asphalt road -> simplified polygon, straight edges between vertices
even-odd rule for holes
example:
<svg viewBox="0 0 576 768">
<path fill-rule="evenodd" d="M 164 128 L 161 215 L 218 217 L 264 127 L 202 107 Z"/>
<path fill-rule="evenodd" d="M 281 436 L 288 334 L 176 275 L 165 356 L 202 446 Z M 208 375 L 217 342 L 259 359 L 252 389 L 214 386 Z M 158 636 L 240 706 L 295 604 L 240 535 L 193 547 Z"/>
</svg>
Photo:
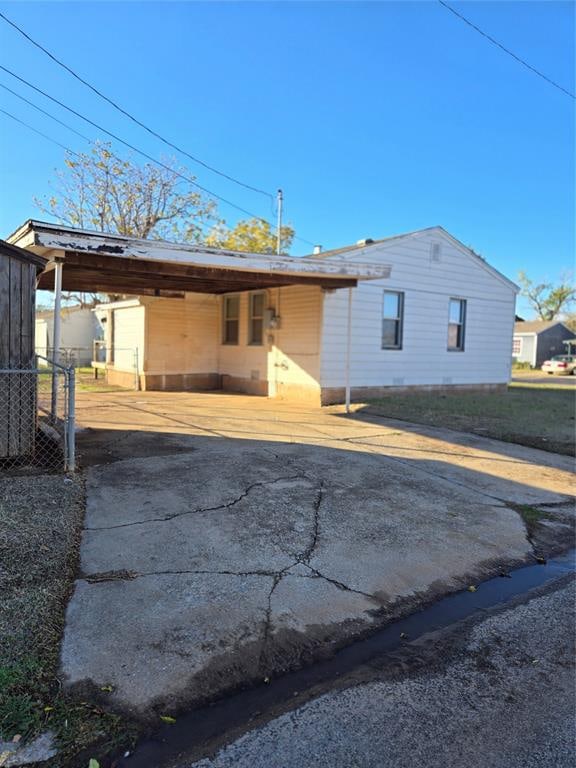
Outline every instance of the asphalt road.
<svg viewBox="0 0 576 768">
<path fill-rule="evenodd" d="M 509 606 L 434 637 L 413 644 L 408 656 L 394 664 L 371 670 L 366 681 L 324 695 L 237 739 L 210 759 L 179 764 L 179 768 L 425 768 L 525 768 L 546 766 L 573 768 L 575 740 L 574 718 L 576 713 L 574 662 L 575 596 L 573 576 L 568 576 Z"/>
<path fill-rule="evenodd" d="M 571 386 L 576 388 L 576 375 L 560 375 L 562 376 L 550 375 L 539 372 L 531 372 L 526 374 L 521 374 L 515 373 L 512 377 L 512 381 L 516 383 L 533 384 L 556 386 L 560 385 L 565 386 Z"/>
</svg>

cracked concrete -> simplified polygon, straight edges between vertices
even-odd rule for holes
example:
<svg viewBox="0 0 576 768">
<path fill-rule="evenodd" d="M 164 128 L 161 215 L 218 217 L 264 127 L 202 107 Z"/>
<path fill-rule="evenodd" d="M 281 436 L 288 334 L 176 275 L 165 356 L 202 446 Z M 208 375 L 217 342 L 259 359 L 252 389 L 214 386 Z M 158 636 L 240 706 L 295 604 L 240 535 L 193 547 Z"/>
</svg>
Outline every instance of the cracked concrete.
<svg viewBox="0 0 576 768">
<path fill-rule="evenodd" d="M 390 618 L 405 604 L 412 606 L 526 559 L 532 552 L 525 525 L 513 504 L 535 504 L 562 522 L 570 517 L 569 496 L 574 490 L 570 459 L 477 437 L 373 419 L 343 418 L 340 412 L 283 406 L 255 398 L 177 393 L 117 393 L 109 396 L 80 396 L 79 417 L 85 427 L 80 447 L 90 465 L 86 477 L 87 511 L 81 551 L 80 575 L 69 607 L 62 651 L 62 674 L 67 687 L 113 686 L 112 703 L 139 715 L 170 711 L 212 698 L 238 685 L 275 674 L 323 654 Z M 94 431 L 106 419 L 118 429 Z"/>
</svg>

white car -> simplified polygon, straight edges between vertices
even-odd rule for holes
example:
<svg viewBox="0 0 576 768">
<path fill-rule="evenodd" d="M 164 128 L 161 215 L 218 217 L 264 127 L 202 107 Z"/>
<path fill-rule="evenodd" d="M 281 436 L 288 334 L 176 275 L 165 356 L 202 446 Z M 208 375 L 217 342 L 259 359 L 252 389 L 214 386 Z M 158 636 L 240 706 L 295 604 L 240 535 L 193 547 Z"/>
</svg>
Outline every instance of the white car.
<svg viewBox="0 0 576 768">
<path fill-rule="evenodd" d="M 576 367 L 576 356 L 572 355 L 560 355 L 552 357 L 550 360 L 546 360 L 541 367 L 541 370 L 551 375 L 574 375 Z"/>
</svg>

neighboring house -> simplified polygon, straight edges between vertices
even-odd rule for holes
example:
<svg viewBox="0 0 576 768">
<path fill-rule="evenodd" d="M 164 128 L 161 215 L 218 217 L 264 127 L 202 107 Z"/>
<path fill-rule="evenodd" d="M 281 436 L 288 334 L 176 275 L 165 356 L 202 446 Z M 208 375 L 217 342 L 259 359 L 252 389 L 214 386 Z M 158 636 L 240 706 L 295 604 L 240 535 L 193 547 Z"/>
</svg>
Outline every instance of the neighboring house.
<svg viewBox="0 0 576 768">
<path fill-rule="evenodd" d="M 514 328 L 512 356 L 516 362 L 529 363 L 531 367 L 540 367 L 544 361 L 555 355 L 565 354 L 569 351 L 565 342 L 573 338 L 573 332 L 561 322 L 555 321 L 530 321 L 516 322 Z"/>
<path fill-rule="evenodd" d="M 325 404 L 344 401 L 347 392 L 355 400 L 411 389 L 504 388 L 509 381 L 516 285 L 439 226 L 377 241 L 366 240 L 345 248 L 301 258 L 232 253 L 203 247 L 146 241 L 30 221 L 11 237 L 41 254 L 63 260 L 62 278 L 64 290 L 97 290 L 135 296 L 124 301 L 99 306 L 94 313 L 104 322 L 109 381 L 132 386 L 136 366 L 141 389 L 222 389 Z M 51 288 L 53 275 L 48 272 L 41 278 L 40 287 Z"/>
<path fill-rule="evenodd" d="M 60 352 L 63 363 L 71 362 L 79 366 L 85 366 L 90 365 L 93 354 L 93 342 L 102 336 L 102 329 L 92 309 L 79 306 L 62 307 L 61 314 L 61 335 Z M 53 311 L 36 312 L 36 354 L 46 358 L 51 356 L 53 348 L 53 332 L 54 322 Z"/>
</svg>

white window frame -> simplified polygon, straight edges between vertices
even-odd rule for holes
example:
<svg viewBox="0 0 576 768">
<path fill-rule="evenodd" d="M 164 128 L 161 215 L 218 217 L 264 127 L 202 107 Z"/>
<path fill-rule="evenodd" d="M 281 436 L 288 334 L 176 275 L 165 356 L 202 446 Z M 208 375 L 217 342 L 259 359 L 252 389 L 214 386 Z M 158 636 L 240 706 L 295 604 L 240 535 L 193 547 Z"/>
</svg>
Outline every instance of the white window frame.
<svg viewBox="0 0 576 768">
<path fill-rule="evenodd" d="M 248 346 L 262 346 L 264 343 L 264 323 L 266 304 L 266 291 L 257 291 L 249 294 L 248 301 Z M 261 322 L 261 336 L 260 340 L 255 341 L 253 337 L 253 321 L 256 320 Z M 262 298 L 262 315 L 254 315 L 254 311 L 253 307 L 254 303 L 254 299 L 260 295 Z"/>
<path fill-rule="evenodd" d="M 405 298 L 405 293 L 401 291 L 388 290 L 384 290 L 382 299 L 381 338 L 381 348 L 384 350 L 393 350 L 397 351 L 402 350 L 403 345 L 404 312 Z M 396 344 L 390 345 L 384 344 L 383 334 L 384 320 L 397 322 L 397 331 L 396 335 L 398 340 Z M 387 317 L 384 313 L 386 295 L 394 295 L 398 297 L 398 315 L 394 317 Z"/>
<path fill-rule="evenodd" d="M 230 294 L 223 297 L 222 306 L 222 345 L 231 346 L 239 346 L 240 328 L 241 298 L 239 294 Z M 228 340 L 228 329 L 227 327 L 229 322 L 236 322 L 236 340 L 232 341 Z M 228 317 L 228 310 L 229 302 L 233 300 L 237 301 L 237 317 Z"/>
<path fill-rule="evenodd" d="M 523 338 L 520 336 L 514 336 L 513 338 L 512 357 L 518 357 L 522 355 L 523 345 Z M 518 351 L 515 351 L 515 346 L 518 342 Z"/>
<path fill-rule="evenodd" d="M 459 297 L 449 297 L 448 314 L 448 329 L 447 350 L 450 352 L 464 352 L 465 350 L 466 327 L 467 313 L 467 300 Z M 460 334 L 460 343 L 455 346 L 450 345 L 450 325 L 455 325 L 461 329 Z M 458 323 L 453 323 L 451 320 L 450 311 L 452 302 L 458 302 L 460 305 L 460 319 Z"/>
</svg>

